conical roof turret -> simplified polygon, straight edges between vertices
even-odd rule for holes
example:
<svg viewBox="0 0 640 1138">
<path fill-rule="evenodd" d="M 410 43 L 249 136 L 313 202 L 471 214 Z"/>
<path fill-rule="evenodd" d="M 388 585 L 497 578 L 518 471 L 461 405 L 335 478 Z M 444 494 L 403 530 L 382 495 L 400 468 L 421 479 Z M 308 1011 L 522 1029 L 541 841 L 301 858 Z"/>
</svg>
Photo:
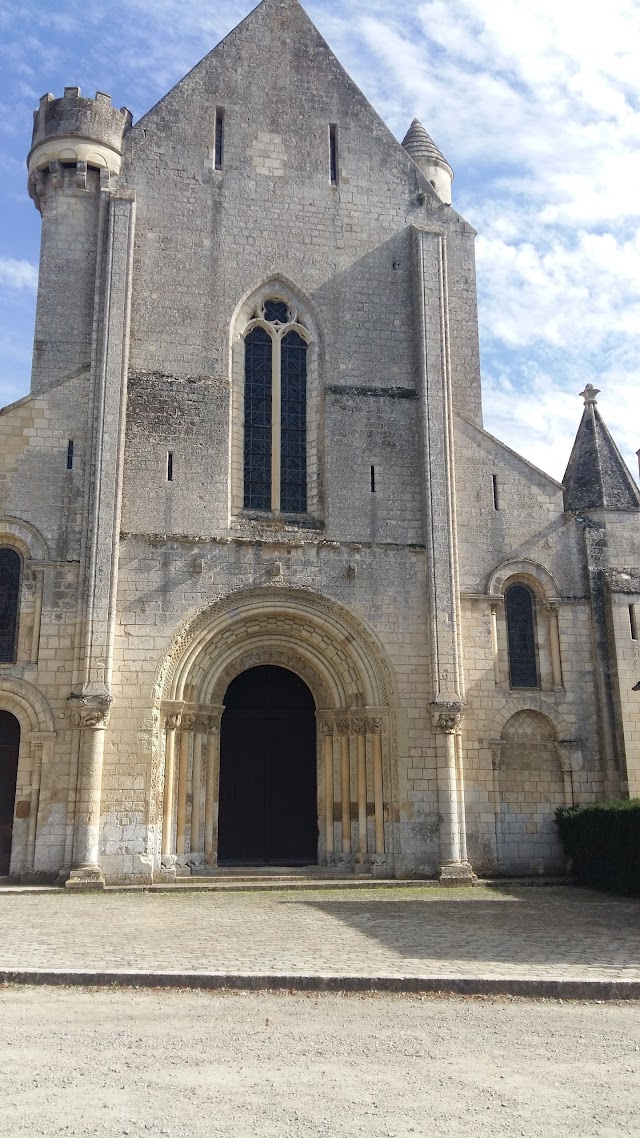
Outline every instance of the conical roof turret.
<svg viewBox="0 0 640 1138">
<path fill-rule="evenodd" d="M 607 509 L 623 511 L 640 509 L 640 493 L 613 439 L 598 410 L 596 397 L 600 392 L 589 383 L 582 394 L 585 401 L 584 411 L 563 481 L 565 510 L 574 513 L 595 509 Z"/>
<path fill-rule="evenodd" d="M 451 204 L 451 194 L 454 175 L 451 167 L 431 137 L 418 119 L 414 118 L 402 143 L 403 147 L 425 175 L 441 199 L 446 204 Z"/>
<path fill-rule="evenodd" d="M 438 159 L 451 169 L 444 156 L 419 120 L 414 118 L 401 145 L 418 164 L 421 159 Z"/>
</svg>

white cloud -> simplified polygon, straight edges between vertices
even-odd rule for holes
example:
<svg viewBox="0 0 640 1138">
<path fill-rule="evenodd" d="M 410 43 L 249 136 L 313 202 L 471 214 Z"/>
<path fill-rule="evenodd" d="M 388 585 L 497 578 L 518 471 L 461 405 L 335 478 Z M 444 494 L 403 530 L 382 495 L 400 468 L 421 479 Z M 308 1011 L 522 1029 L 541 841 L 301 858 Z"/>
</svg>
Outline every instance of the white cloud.
<svg viewBox="0 0 640 1138">
<path fill-rule="evenodd" d="M 26 260 L 0 257 L 0 287 L 16 290 L 24 290 L 33 292 L 37 289 L 38 268 Z"/>
</svg>

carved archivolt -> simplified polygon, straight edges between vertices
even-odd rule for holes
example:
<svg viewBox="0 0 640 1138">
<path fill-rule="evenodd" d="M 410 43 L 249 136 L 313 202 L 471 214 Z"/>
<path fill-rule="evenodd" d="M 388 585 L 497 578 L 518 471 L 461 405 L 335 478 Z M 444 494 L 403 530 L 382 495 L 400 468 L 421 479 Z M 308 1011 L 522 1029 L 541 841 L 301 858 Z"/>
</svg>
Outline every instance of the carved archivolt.
<svg viewBox="0 0 640 1138">
<path fill-rule="evenodd" d="M 156 684 L 156 697 L 161 700 L 182 700 L 187 684 L 195 686 L 200 704 L 221 703 L 228 684 L 244 669 L 262 663 L 271 663 L 291 668 L 307 682 L 315 697 L 317 707 L 394 706 L 396 702 L 392 673 L 381 646 L 371 633 L 344 608 L 305 590 L 288 587 L 269 586 L 239 591 L 201 613 L 185 626 L 175 639 L 158 673 Z"/>
<path fill-rule="evenodd" d="M 176 767 L 185 757 L 184 733 L 192 739 L 185 746 L 193 748 L 193 732 L 203 732 L 206 716 L 215 709 L 217 730 L 228 686 L 243 671 L 268 664 L 289 669 L 305 681 L 314 697 L 322 746 L 318 747 L 320 858 L 363 855 L 360 845 L 392 854 L 396 838 L 392 826 L 385 837 L 385 817 L 392 817 L 397 785 L 396 690 L 384 651 L 371 632 L 340 606 L 305 590 L 272 585 L 237 592 L 195 617 L 176 638 L 157 676 L 156 695 L 165 729 L 156 736 L 156 756 L 172 788 L 162 796 L 170 803 L 175 801 Z M 345 784 L 351 786 L 350 766 L 359 762 L 359 848 L 351 829 L 352 803 L 342 804 Z M 214 801 L 217 794 L 217 766 L 209 746 L 204 777 Z M 367 779 L 376 804 L 376 825 L 365 841 L 364 830 L 374 825 L 367 817 Z M 334 793 L 342 808 L 342 832 L 334 836 Z M 173 815 L 164 827 L 164 843 L 175 841 Z M 185 813 L 183 799 L 177 805 Z M 167 846 L 162 855 L 173 852 Z"/>
</svg>

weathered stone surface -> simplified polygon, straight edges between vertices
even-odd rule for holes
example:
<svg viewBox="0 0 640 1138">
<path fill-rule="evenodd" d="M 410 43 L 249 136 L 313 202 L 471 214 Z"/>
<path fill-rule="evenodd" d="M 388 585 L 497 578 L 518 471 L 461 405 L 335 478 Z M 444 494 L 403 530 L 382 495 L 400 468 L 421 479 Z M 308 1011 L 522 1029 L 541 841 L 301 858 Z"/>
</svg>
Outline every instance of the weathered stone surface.
<svg viewBox="0 0 640 1138">
<path fill-rule="evenodd" d="M 564 487 L 482 430 L 473 229 L 433 191 L 429 178 L 383 124 L 295 1 L 266 0 L 135 126 L 104 97 L 44 99 L 36 124 L 36 145 L 61 144 L 60 156 L 31 172 L 44 226 L 31 396 L 0 412 L 0 542 L 18 550 L 23 561 L 15 657 L 0 664 L 0 708 L 17 717 L 21 730 L 11 862 L 12 875 L 83 883 L 164 881 L 216 863 L 221 727 L 226 688 L 241 671 L 258 666 L 289 667 L 308 684 L 318 709 L 318 858 L 336 871 L 463 878 L 473 870 L 538 872 L 559 865 L 548 819 L 559 800 L 592 801 L 606 793 L 640 792 L 639 494 L 596 410 L 587 408 Z M 263 304 L 273 298 L 283 306 L 284 322 L 306 344 L 307 512 L 244 509 L 245 336 L 252 327 L 269 328 Z M 504 596 L 513 583 L 525 584 L 533 596 L 537 687 L 512 688 Z M 538 767 L 519 762 L 513 727 L 539 716 L 548 740 Z M 65 140 L 81 128 L 96 150 L 73 161 Z M 282 444 L 276 415 L 271 443 Z"/>
</svg>

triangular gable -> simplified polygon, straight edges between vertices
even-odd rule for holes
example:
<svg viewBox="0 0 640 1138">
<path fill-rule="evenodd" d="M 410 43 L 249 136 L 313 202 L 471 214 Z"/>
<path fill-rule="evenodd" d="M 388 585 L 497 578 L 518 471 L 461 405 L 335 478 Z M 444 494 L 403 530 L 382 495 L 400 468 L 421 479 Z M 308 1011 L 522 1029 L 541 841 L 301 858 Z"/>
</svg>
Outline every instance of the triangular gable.
<svg viewBox="0 0 640 1138">
<path fill-rule="evenodd" d="M 285 98 L 292 101 L 301 132 L 304 128 L 304 109 L 307 104 L 317 110 L 319 99 L 325 104 L 328 119 L 344 121 L 353 113 L 386 151 L 384 162 L 395 161 L 397 168 L 412 172 L 419 187 L 436 208 L 442 204 L 429 181 L 418 168 L 347 72 L 297 0 L 264 0 L 132 127 L 128 137 L 139 146 L 154 122 L 162 133 L 169 134 L 173 123 L 177 134 L 190 129 L 182 114 L 176 118 L 173 110 L 190 103 L 193 109 L 208 91 L 236 112 L 246 102 L 247 115 L 258 106 L 261 121 L 255 124 L 264 130 L 267 119 L 274 134 L 280 130 L 279 106 Z M 457 217 L 455 210 L 448 210 L 450 217 Z"/>
</svg>

